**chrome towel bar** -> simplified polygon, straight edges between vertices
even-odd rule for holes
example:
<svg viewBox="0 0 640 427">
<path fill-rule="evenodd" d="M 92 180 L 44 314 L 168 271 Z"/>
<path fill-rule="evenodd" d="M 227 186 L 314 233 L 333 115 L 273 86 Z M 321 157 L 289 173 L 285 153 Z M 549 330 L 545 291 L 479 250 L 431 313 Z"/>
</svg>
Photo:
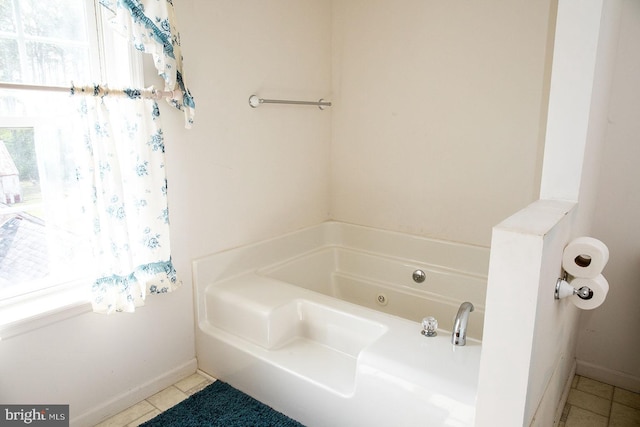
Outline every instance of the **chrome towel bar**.
<svg viewBox="0 0 640 427">
<path fill-rule="evenodd" d="M 249 104 L 252 108 L 256 108 L 262 104 L 270 103 L 275 104 L 286 104 L 303 105 L 307 105 L 318 106 L 319 109 L 324 110 L 324 108 L 332 105 L 332 103 L 321 99 L 317 101 L 306 101 L 284 100 L 266 99 L 260 98 L 256 95 L 251 95 L 249 98 Z"/>
</svg>

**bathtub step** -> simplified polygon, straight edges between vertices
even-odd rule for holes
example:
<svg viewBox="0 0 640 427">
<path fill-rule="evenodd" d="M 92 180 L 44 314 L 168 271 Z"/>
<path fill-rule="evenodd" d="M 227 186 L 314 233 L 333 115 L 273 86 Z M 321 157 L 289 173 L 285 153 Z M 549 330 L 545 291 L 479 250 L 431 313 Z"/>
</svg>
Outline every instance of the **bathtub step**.
<svg viewBox="0 0 640 427">
<path fill-rule="evenodd" d="M 249 274 L 208 286 L 206 292 L 206 319 L 212 325 L 267 349 L 275 348 L 287 340 L 291 333 L 287 328 L 287 324 L 283 322 L 276 328 L 277 322 L 276 315 L 287 316 L 284 309 L 277 310 L 286 306 L 297 296 L 295 287 L 273 279 L 262 278 L 253 274 Z"/>
</svg>

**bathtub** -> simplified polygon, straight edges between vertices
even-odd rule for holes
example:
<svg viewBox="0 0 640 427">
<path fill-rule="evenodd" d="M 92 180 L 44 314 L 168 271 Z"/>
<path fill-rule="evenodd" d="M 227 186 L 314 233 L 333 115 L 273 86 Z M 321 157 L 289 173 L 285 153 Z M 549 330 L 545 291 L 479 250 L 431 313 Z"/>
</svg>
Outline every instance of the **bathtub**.
<svg viewBox="0 0 640 427">
<path fill-rule="evenodd" d="M 198 325 L 196 339 L 199 368 L 308 426 L 473 426 L 489 253 L 489 249 L 336 222 L 322 224 L 261 242 L 222 252 L 194 261 L 193 265 Z M 465 301 L 473 302 L 475 309 L 470 316 L 466 346 L 451 346 L 451 327 L 459 305 Z M 422 336 L 420 321 L 425 316 L 435 316 L 439 322 L 438 336 Z M 421 284 L 413 280 L 413 272 L 422 270 L 427 278 Z"/>
</svg>

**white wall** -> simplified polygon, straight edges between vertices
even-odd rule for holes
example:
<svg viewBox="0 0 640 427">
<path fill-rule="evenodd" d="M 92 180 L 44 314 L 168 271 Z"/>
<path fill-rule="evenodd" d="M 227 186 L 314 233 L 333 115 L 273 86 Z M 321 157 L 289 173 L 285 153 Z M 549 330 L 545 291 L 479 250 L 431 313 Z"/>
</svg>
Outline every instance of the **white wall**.
<svg viewBox="0 0 640 427">
<path fill-rule="evenodd" d="M 333 92 L 335 104 L 333 111 L 331 211 L 333 219 L 485 246 L 490 244 L 491 226 L 537 199 L 546 103 L 547 68 L 549 57 L 549 22 L 554 13 L 550 0 L 529 2 L 484 1 L 480 2 L 345 0 L 333 2 Z"/>
<path fill-rule="evenodd" d="M 146 305 L 133 314 L 122 314 L 110 316 L 86 313 L 19 335 L 0 341 L 0 402 L 22 404 L 70 404 L 71 425 L 89 426 L 141 400 L 193 372 L 196 368 L 192 316 L 191 292 L 188 281 L 183 288 L 172 294 L 149 298 Z M 177 255 L 178 265 L 184 267 L 184 259 Z"/>
<path fill-rule="evenodd" d="M 256 94 L 263 98 L 314 100 L 331 98 L 330 83 L 331 57 L 330 3 L 322 0 L 275 0 L 263 1 L 181 0 L 175 4 L 182 31 L 182 41 L 188 81 L 197 103 L 196 124 L 180 141 L 176 150 L 169 154 L 179 167 L 170 188 L 180 198 L 176 203 L 180 212 L 174 214 L 185 239 L 189 239 L 193 258 L 280 234 L 320 222 L 329 218 L 328 182 L 331 108 L 321 112 L 317 107 L 265 105 L 253 110 L 248 104 L 249 95 Z"/>
<path fill-rule="evenodd" d="M 314 107 L 266 106 L 251 110 L 247 101 L 252 92 L 266 98 L 309 99 L 330 98 L 331 2 L 320 0 L 219 1 L 207 0 L 179 0 L 174 2 L 181 31 L 187 82 L 197 102 L 196 123 L 191 131 L 184 130 L 181 113 L 161 105 L 165 136 L 173 260 L 185 285 L 174 294 L 150 297 L 146 306 L 134 313 L 106 317 L 89 312 L 0 342 L 0 403 L 71 403 L 72 425 L 90 425 L 153 393 L 195 370 L 193 295 L 191 287 L 191 261 L 204 255 L 321 222 L 329 217 L 329 186 L 330 110 L 322 112 Z"/>
<path fill-rule="evenodd" d="M 538 426 L 553 426 L 555 411 L 574 364 L 575 336 L 577 308 L 553 301 L 553 288 L 560 273 L 561 253 L 570 235 L 575 212 L 575 203 L 561 201 L 539 200 L 500 223 L 493 230 L 488 289 L 486 301 L 485 322 L 476 411 L 476 427 L 495 426 L 496 414 L 500 414 L 500 422 L 507 426 L 530 426 L 535 413 Z"/>
<path fill-rule="evenodd" d="M 610 250 L 610 261 L 603 273 L 610 283 L 610 291 L 606 302 L 596 310 L 582 312 L 577 351 L 578 373 L 636 391 L 640 391 L 640 365 L 637 358 L 640 353 L 640 335 L 628 332 L 636 325 L 640 325 L 640 230 L 637 223 L 640 216 L 640 169 L 637 164 L 640 154 L 640 81 L 637 74 L 640 69 L 640 2 L 633 0 L 623 0 L 622 5 L 619 42 L 615 62 L 611 100 L 608 108 L 605 142 L 601 160 L 602 166 L 593 219 L 592 235 L 606 243 Z"/>
</svg>

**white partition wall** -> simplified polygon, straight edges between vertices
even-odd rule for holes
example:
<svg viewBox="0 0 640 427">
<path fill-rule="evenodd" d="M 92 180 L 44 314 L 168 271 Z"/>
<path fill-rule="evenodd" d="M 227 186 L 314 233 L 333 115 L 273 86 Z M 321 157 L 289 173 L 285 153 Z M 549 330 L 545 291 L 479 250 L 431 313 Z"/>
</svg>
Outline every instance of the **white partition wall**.
<svg viewBox="0 0 640 427">
<path fill-rule="evenodd" d="M 620 10 L 619 1 L 588 0 L 559 0 L 545 150 L 540 200 L 494 227 L 487 297 L 484 339 L 479 381 L 476 426 L 494 426 L 497 412 L 504 425 L 548 426 L 558 419 L 575 366 L 575 352 L 580 312 L 567 301 L 556 301 L 553 297 L 555 282 L 561 273 L 562 251 L 570 239 L 589 232 L 598 175 L 598 162 L 603 140 L 611 78 L 611 58 L 615 49 Z"/>
</svg>

